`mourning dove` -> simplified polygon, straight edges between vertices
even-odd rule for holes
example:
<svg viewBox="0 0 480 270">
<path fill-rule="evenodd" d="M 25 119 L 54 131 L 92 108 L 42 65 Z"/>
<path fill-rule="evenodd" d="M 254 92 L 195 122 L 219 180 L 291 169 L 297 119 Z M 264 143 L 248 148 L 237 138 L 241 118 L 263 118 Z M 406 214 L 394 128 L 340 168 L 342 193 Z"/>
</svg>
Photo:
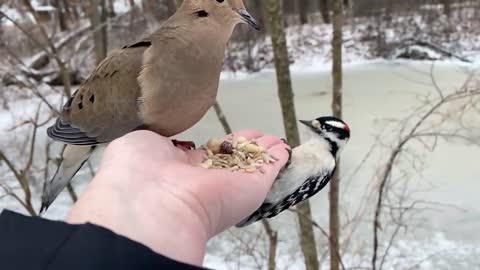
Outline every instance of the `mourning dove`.
<svg viewBox="0 0 480 270">
<path fill-rule="evenodd" d="M 53 139 L 67 144 L 62 156 L 63 160 L 52 180 L 46 182 L 42 198 L 41 212 L 47 209 L 89 157 L 96 145 L 107 143 L 137 129 L 148 129 L 161 135 L 169 137 L 183 132 L 198 122 L 215 102 L 226 46 L 237 23 L 246 23 L 258 30 L 257 22 L 246 10 L 242 0 L 185 0 L 174 15 L 161 25 L 159 29 L 143 40 L 113 52 L 101 62 L 65 105 L 62 114 L 53 126 L 48 129 L 47 134 Z"/>
</svg>

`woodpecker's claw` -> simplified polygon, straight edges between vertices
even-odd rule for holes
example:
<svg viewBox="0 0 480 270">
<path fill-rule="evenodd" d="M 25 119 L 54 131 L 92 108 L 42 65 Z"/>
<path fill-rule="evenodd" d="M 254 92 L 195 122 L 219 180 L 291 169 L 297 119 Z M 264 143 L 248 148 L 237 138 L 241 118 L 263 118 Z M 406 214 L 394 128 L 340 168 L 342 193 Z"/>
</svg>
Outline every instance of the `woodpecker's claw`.
<svg viewBox="0 0 480 270">
<path fill-rule="evenodd" d="M 285 166 L 285 168 L 288 168 L 290 166 L 292 157 L 292 150 L 289 148 L 285 148 L 288 153 L 289 156 L 287 162 Z"/>
<path fill-rule="evenodd" d="M 175 147 L 184 148 L 188 150 L 195 150 L 196 148 L 196 146 L 194 142 L 192 141 L 186 141 L 172 140 L 172 144 L 173 143 Z"/>
<path fill-rule="evenodd" d="M 286 163 L 281 169 L 279 173 L 279 175 L 283 173 L 286 169 L 288 169 L 291 164 L 292 154 L 292 150 L 288 148 L 285 148 L 285 149 L 288 153 L 289 156 L 287 161 Z"/>
</svg>

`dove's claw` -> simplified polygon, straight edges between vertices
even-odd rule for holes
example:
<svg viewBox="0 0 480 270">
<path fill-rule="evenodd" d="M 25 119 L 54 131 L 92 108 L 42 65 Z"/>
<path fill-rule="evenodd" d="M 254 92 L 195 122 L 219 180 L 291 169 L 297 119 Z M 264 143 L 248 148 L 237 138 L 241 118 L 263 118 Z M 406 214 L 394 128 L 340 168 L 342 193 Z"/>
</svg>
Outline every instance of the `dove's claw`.
<svg viewBox="0 0 480 270">
<path fill-rule="evenodd" d="M 172 140 L 172 142 L 174 145 L 175 146 L 181 148 L 181 149 L 192 150 L 196 149 L 196 146 L 194 142 L 192 141 L 184 141 Z"/>
</svg>

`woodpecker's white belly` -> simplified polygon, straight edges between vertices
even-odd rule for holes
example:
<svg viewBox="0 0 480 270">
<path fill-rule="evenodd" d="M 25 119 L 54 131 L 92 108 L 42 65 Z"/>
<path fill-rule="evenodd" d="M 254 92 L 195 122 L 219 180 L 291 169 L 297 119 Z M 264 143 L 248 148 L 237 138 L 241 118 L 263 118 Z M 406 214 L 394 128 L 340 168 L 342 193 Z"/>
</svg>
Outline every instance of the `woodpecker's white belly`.
<svg viewBox="0 0 480 270">
<path fill-rule="evenodd" d="M 326 171 L 330 172 L 333 171 L 336 165 L 336 161 L 330 152 L 330 147 L 327 141 L 321 138 L 312 138 L 307 142 L 293 149 L 292 153 L 291 164 L 285 171 L 280 174 L 273 184 L 271 189 L 267 195 L 265 203 L 269 203 L 276 204 L 299 188 L 306 180 L 313 176 L 322 174 Z"/>
</svg>

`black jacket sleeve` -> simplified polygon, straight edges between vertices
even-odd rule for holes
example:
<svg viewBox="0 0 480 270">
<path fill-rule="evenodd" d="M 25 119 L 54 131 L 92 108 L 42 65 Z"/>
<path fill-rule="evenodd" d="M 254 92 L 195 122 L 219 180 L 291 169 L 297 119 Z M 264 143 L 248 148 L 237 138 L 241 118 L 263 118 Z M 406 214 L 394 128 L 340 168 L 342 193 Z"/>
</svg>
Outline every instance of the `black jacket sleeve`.
<svg viewBox="0 0 480 270">
<path fill-rule="evenodd" d="M 47 270 L 65 269 L 72 270 L 95 270 L 100 269 L 104 270 L 111 269 L 119 270 L 128 269 L 151 269 L 160 270 L 167 269 L 190 270 L 197 270 L 204 269 L 171 260 L 154 252 L 149 248 L 104 228 L 90 224 L 78 225 L 73 225 L 61 222 L 23 216 L 9 211 L 4 211 L 0 216 L 0 269 L 5 270 L 34 270 L 38 269 Z"/>
</svg>

